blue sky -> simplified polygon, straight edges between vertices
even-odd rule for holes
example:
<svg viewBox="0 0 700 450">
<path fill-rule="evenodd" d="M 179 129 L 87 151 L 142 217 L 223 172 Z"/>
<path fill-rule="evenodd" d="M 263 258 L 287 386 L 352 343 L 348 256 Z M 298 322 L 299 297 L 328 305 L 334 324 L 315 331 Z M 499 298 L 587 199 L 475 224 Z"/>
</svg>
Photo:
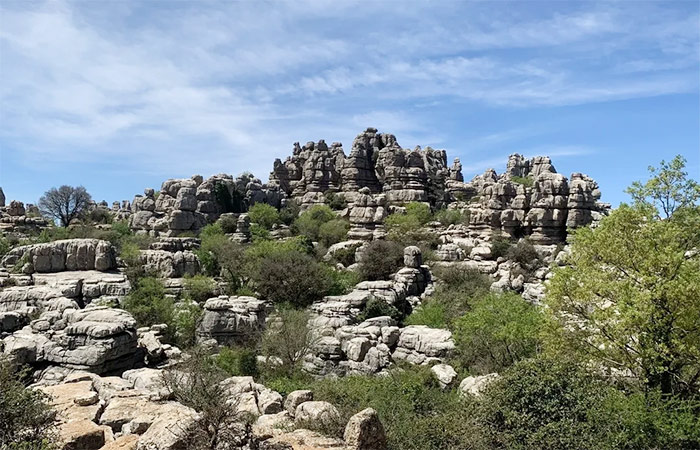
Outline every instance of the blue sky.
<svg viewBox="0 0 700 450">
<path fill-rule="evenodd" d="M 508 154 L 551 155 L 559 173 L 584 172 L 598 180 L 605 200 L 616 205 L 627 198 L 623 191 L 633 180 L 645 178 L 647 166 L 682 153 L 692 176 L 700 180 L 700 9 L 697 1 L 635 2 L 370 2 L 308 1 L 270 2 L 61 1 L 37 2 L 3 0 L 0 4 L 0 183 L 8 198 L 34 203 L 46 189 L 62 184 L 84 185 L 97 201 L 130 199 L 146 187 L 158 188 L 165 178 L 251 171 L 266 181 L 274 159 L 289 156 L 293 142 L 323 139 L 342 142 L 348 154 L 353 137 L 369 125 L 394 134 L 403 147 L 428 146 L 447 149 L 449 159 L 460 156 L 467 179 L 491 166 L 502 173 Z"/>
</svg>

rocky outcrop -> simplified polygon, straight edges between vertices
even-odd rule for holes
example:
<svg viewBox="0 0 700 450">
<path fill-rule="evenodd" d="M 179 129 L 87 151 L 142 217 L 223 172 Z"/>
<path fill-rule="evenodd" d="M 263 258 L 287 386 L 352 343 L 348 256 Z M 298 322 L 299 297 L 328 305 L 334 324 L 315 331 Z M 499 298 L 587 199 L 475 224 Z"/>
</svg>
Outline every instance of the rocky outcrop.
<svg viewBox="0 0 700 450">
<path fill-rule="evenodd" d="M 379 195 L 373 196 L 369 188 L 363 187 L 358 191 L 353 206 L 350 208 L 349 219 L 351 227 L 348 233 L 348 239 L 358 240 L 370 240 L 384 238 L 386 235 L 383 222 L 387 215 L 386 202 L 386 198 L 383 194 Z"/>
<path fill-rule="evenodd" d="M 469 204 L 470 217 L 469 228 L 472 236 L 487 236 L 494 233 L 504 233 L 515 238 L 528 237 L 533 243 L 546 245 L 559 243 L 565 241 L 567 228 L 572 228 L 594 224 L 607 214 L 610 205 L 599 202 L 600 194 L 597 183 L 588 176 L 578 173 L 573 173 L 570 180 L 557 173 L 549 158 L 540 156 L 527 160 L 521 155 L 515 154 L 510 156 L 505 173 L 499 176 L 491 169 L 473 179 L 470 183 L 475 189 L 479 201 Z"/>
<path fill-rule="evenodd" d="M 226 297 L 228 296 L 221 296 L 206 301 L 201 321 L 197 329 L 197 340 L 202 341 L 213 339 L 219 344 L 224 345 L 234 343 L 243 343 L 263 330 L 267 316 L 271 309 L 271 303 L 251 297 L 241 296 Z"/>
<path fill-rule="evenodd" d="M 401 148 L 394 135 L 378 133 L 376 128 L 368 128 L 354 139 L 350 153 L 346 156 L 340 143 L 333 143 L 329 148 L 322 139 L 319 143 L 310 142 L 301 148 L 296 142 L 292 155 L 283 162 L 277 158 L 270 176 L 270 182 L 303 207 L 325 202 L 324 193 L 329 192 L 341 192 L 350 203 L 354 203 L 361 189 L 366 188 L 366 195 L 384 193 L 388 204 L 397 204 L 414 201 L 428 202 L 434 205 L 441 205 L 445 199 L 445 184 L 451 173 L 447 165 L 445 151 L 428 148 L 410 150 Z M 461 173 L 452 173 L 454 179 L 460 179 Z"/>
<path fill-rule="evenodd" d="M 74 302 L 64 300 L 53 305 L 54 309 L 45 311 L 29 325 L 3 339 L 4 353 L 22 363 L 55 365 L 69 369 L 81 369 L 96 373 L 103 373 L 131 368 L 141 358 L 137 350 L 136 323 L 132 316 L 125 311 L 106 307 L 96 307 L 80 310 Z"/>
<path fill-rule="evenodd" d="M 3 267 L 10 268 L 20 268 L 23 273 L 39 273 L 88 270 L 108 271 L 116 268 L 116 261 L 115 250 L 109 242 L 95 239 L 69 239 L 47 243 L 16 247 L 6 254 L 0 262 Z"/>
</svg>

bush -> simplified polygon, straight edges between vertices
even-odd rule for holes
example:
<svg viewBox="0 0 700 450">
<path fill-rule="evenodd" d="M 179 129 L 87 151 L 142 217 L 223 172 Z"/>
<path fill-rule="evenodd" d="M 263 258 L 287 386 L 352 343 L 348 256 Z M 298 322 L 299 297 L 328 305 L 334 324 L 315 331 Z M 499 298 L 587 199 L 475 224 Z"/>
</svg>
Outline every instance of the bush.
<svg viewBox="0 0 700 450">
<path fill-rule="evenodd" d="M 186 299 L 174 306 L 174 316 L 173 325 L 175 329 L 175 341 L 178 346 L 186 349 L 195 345 L 196 339 L 196 331 L 199 324 L 202 313 L 202 308 L 196 303 L 190 299 Z"/>
<path fill-rule="evenodd" d="M 355 263 L 355 254 L 357 250 L 361 245 L 361 244 L 349 246 L 335 250 L 332 255 L 332 259 L 334 262 L 342 264 L 345 268 Z"/>
<path fill-rule="evenodd" d="M 384 280 L 389 279 L 390 275 L 403 266 L 403 247 L 395 242 L 382 240 L 373 240 L 366 248 L 363 252 L 361 260 L 359 264 L 359 272 L 363 280 Z"/>
<path fill-rule="evenodd" d="M 389 215 L 385 221 L 385 225 L 390 234 L 401 235 L 417 231 L 421 227 L 430 221 L 432 217 L 429 206 L 424 203 L 413 202 L 406 205 L 404 213 L 399 212 Z"/>
<path fill-rule="evenodd" d="M 295 309 L 285 305 L 281 305 L 269 322 L 261 341 L 261 349 L 264 356 L 269 360 L 277 358 L 281 363 L 273 367 L 268 364 L 268 369 L 280 372 L 289 377 L 299 370 L 303 360 L 316 343 L 316 338 L 307 325 L 310 317 L 308 312 L 302 309 Z"/>
<path fill-rule="evenodd" d="M 509 259 L 519 263 L 522 267 L 535 267 L 540 261 L 540 257 L 536 250 L 530 241 L 526 239 L 522 239 L 517 244 L 510 247 L 505 255 Z"/>
<path fill-rule="evenodd" d="M 334 219 L 322 224 L 319 229 L 318 238 L 319 240 L 324 246 L 329 247 L 334 244 L 342 241 L 346 238 L 350 225 L 348 221 L 341 219 Z"/>
<path fill-rule="evenodd" d="M 186 296 L 197 303 L 202 303 L 214 296 L 217 287 L 215 282 L 212 278 L 198 274 L 193 276 L 186 276 L 184 279 L 184 291 Z"/>
<path fill-rule="evenodd" d="M 149 326 L 164 323 L 169 325 L 173 324 L 174 306 L 172 299 L 166 297 L 165 289 L 161 281 L 152 277 L 145 277 L 138 280 L 124 300 L 122 304 L 123 308 L 131 313 L 136 320 L 139 326 Z"/>
<path fill-rule="evenodd" d="M 406 319 L 406 323 L 418 325 L 419 324 L 436 326 L 442 328 L 452 328 L 453 321 L 460 317 L 471 308 L 473 303 L 488 293 L 491 283 L 488 277 L 477 270 L 457 267 L 436 267 L 434 271 L 435 277 L 439 282 L 433 295 L 425 300 L 419 309 Z"/>
<path fill-rule="evenodd" d="M 238 347 L 223 347 L 216 357 L 216 364 L 229 375 L 234 376 L 252 376 L 257 377 L 259 373 L 258 369 L 256 353 L 250 349 Z"/>
<path fill-rule="evenodd" d="M 39 390 L 26 388 L 22 380 L 28 376 L 28 370 L 19 370 L 9 361 L 5 357 L 0 357 L 0 410 L 0 448 L 11 450 L 49 450 L 54 448 L 55 436 L 53 425 L 55 414 L 50 405 L 50 398 Z"/>
<path fill-rule="evenodd" d="M 251 223 L 250 228 L 251 238 L 252 242 L 255 242 L 267 240 L 271 240 L 270 231 L 260 225 L 256 223 Z"/>
<path fill-rule="evenodd" d="M 534 356 L 538 352 L 540 345 L 540 333 L 544 324 L 543 314 L 540 310 L 514 293 L 492 293 L 474 303 L 472 309 L 456 321 L 454 335 L 458 361 L 472 373 L 481 374 L 499 372 L 520 360 Z"/>
<path fill-rule="evenodd" d="M 335 214 L 327 205 L 315 205 L 300 215 L 294 222 L 292 226 L 292 231 L 297 234 L 306 236 L 313 241 L 318 241 L 321 225 L 334 219 L 337 219 Z"/>
<path fill-rule="evenodd" d="M 298 306 L 306 306 L 323 297 L 329 289 L 331 284 L 327 271 L 312 256 L 307 253 L 308 250 L 299 239 L 284 242 L 270 241 L 263 241 L 256 243 L 245 251 L 245 267 L 244 272 L 254 289 L 264 298 L 277 303 L 288 303 Z"/>
<path fill-rule="evenodd" d="M 407 325 L 425 325 L 434 328 L 448 328 L 448 322 L 446 310 L 443 304 L 435 301 L 427 300 L 421 306 L 417 308 L 405 319 L 404 324 Z"/>
<path fill-rule="evenodd" d="M 113 218 L 111 211 L 101 208 L 97 208 L 93 210 L 88 214 L 88 219 L 91 223 L 104 224 L 112 224 Z"/>
<path fill-rule="evenodd" d="M 491 242 L 491 254 L 493 259 L 497 259 L 500 257 L 506 257 L 508 254 L 512 246 L 512 243 L 510 239 L 500 234 L 495 235 Z"/>
<path fill-rule="evenodd" d="M 435 215 L 435 220 L 439 221 L 442 225 L 446 227 L 450 225 L 461 224 L 467 224 L 469 219 L 469 211 L 467 210 L 463 212 L 455 209 L 440 209 Z"/>
<path fill-rule="evenodd" d="M 242 287 L 242 281 L 243 259 L 244 249 L 240 244 L 230 241 L 223 231 L 218 221 L 216 224 L 205 226 L 200 233 L 201 245 L 196 253 L 206 274 L 213 277 L 221 276 L 228 285 L 228 293 L 233 294 Z"/>
<path fill-rule="evenodd" d="M 359 274 L 353 271 L 349 271 L 337 270 L 331 267 L 325 265 L 323 266 L 330 281 L 329 286 L 325 295 L 342 295 L 351 292 L 356 284 L 361 281 Z"/>
<path fill-rule="evenodd" d="M 132 233 L 128 225 L 127 221 L 123 220 L 122 221 L 118 221 L 112 222 L 111 227 L 112 231 L 116 232 L 118 235 L 123 236 L 128 236 L 132 235 Z"/>
<path fill-rule="evenodd" d="M 324 194 L 325 200 L 329 207 L 333 210 L 344 210 L 347 206 L 347 202 L 344 195 L 329 191 Z"/>
<path fill-rule="evenodd" d="M 270 205 L 263 203 L 256 203 L 249 209 L 248 214 L 251 222 L 258 224 L 267 230 L 271 230 L 273 226 L 281 222 L 280 215 L 276 208 Z"/>
<path fill-rule="evenodd" d="M 665 398 L 655 393 L 626 395 L 592 375 L 585 367 L 569 361 L 539 358 L 519 362 L 504 373 L 502 378 L 493 383 L 485 392 L 473 412 L 484 426 L 491 447 L 519 450 L 551 449 L 586 450 L 593 448 L 620 449 L 682 449 L 697 448 L 700 443 L 700 410 L 698 400 L 680 400 Z"/>
<path fill-rule="evenodd" d="M 239 412 L 238 406 L 225 401 L 229 396 L 227 388 L 222 382 L 228 375 L 218 366 L 215 359 L 201 349 L 196 349 L 191 352 L 191 357 L 183 362 L 166 370 L 163 377 L 165 384 L 171 391 L 175 400 L 193 409 L 199 413 L 199 417 L 192 426 L 184 430 L 182 448 L 194 450 L 218 448 L 217 443 L 235 442 L 246 448 L 251 445 L 249 421 L 245 428 L 245 434 L 241 432 L 241 422 L 250 418 Z"/>
<path fill-rule="evenodd" d="M 530 176 L 526 177 L 512 176 L 510 179 L 512 183 L 520 184 L 526 187 L 532 187 L 534 183 L 534 179 Z"/>
<path fill-rule="evenodd" d="M 235 233 L 237 229 L 237 220 L 235 216 L 229 215 L 222 215 L 216 222 L 223 233 L 228 234 Z"/>
<path fill-rule="evenodd" d="M 280 210 L 280 219 L 283 224 L 288 225 L 292 225 L 295 220 L 299 217 L 300 211 L 300 206 L 293 200 L 289 200 L 285 206 Z"/>
<path fill-rule="evenodd" d="M 401 310 L 394 306 L 388 304 L 386 301 L 372 297 L 369 299 L 362 312 L 358 317 L 358 321 L 361 322 L 371 318 L 384 316 L 388 316 L 401 323 L 406 316 L 407 309 L 410 309 L 410 305 L 406 304 L 408 308 L 402 306 Z"/>
<path fill-rule="evenodd" d="M 8 253 L 11 249 L 10 242 L 6 239 L 4 235 L 0 235 L 0 257 L 1 257 Z"/>
<path fill-rule="evenodd" d="M 458 393 L 454 390 L 442 391 L 428 368 L 417 366 L 408 366 L 401 370 L 392 370 L 387 377 L 365 376 L 351 376 L 340 379 L 326 378 L 313 383 L 307 387 L 313 390 L 315 400 L 327 401 L 337 406 L 341 414 L 343 424 L 354 414 L 365 408 L 370 407 L 376 410 L 386 430 L 388 444 L 388 448 L 407 450 L 458 450 L 479 448 L 479 435 L 475 432 L 476 424 Z M 338 426 L 336 432 L 339 437 L 343 428 Z"/>
</svg>

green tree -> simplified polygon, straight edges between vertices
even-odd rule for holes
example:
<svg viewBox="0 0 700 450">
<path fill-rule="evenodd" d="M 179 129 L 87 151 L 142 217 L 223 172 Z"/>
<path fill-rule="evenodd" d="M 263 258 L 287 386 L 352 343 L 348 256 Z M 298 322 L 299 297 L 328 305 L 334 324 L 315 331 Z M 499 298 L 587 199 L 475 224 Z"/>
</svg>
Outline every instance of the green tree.
<svg viewBox="0 0 700 450">
<path fill-rule="evenodd" d="M 330 207 L 326 205 L 316 205 L 301 214 L 294 222 L 292 228 L 293 232 L 300 235 L 306 236 L 313 241 L 318 241 L 319 237 L 319 233 L 322 225 L 337 218 L 336 214 L 332 211 Z"/>
<path fill-rule="evenodd" d="M 269 360 L 276 358 L 281 364 L 275 368 L 288 376 L 299 370 L 304 357 L 308 354 L 319 339 L 308 326 L 310 316 L 306 310 L 293 308 L 285 305 L 280 305 L 275 314 L 271 319 L 262 337 L 261 346 L 262 352 Z"/>
<path fill-rule="evenodd" d="M 668 163 L 662 160 L 658 169 L 650 165 L 648 169 L 652 177 L 644 183 L 636 180 L 626 191 L 637 205 L 644 206 L 650 206 L 654 208 L 660 208 L 666 218 L 671 217 L 677 209 L 695 206 L 700 198 L 700 184 L 688 177 L 688 173 L 684 170 L 687 160 L 679 154 Z"/>
<path fill-rule="evenodd" d="M 594 229 L 580 228 L 574 233 L 569 265 L 556 270 L 547 290 L 547 302 L 554 320 L 550 347 L 568 352 L 573 349 L 607 367 L 633 374 L 649 388 L 659 388 L 665 393 L 697 390 L 700 373 L 700 241 L 700 209 L 688 207 L 683 211 L 678 210 L 668 219 L 660 220 L 656 211 L 644 205 L 633 207 L 622 205 Z"/>
<path fill-rule="evenodd" d="M 273 226 L 281 222 L 280 215 L 277 209 L 270 205 L 263 203 L 256 203 L 249 209 L 248 214 L 251 222 L 258 224 L 267 230 L 271 230 Z"/>
<path fill-rule="evenodd" d="M 166 297 L 164 285 L 159 279 L 151 277 L 145 277 L 140 279 L 129 294 L 124 300 L 122 306 L 133 315 L 139 326 L 149 326 L 164 323 L 169 325 L 173 323 L 174 312 L 172 299 Z"/>
<path fill-rule="evenodd" d="M 268 299 L 276 303 L 288 303 L 298 306 L 305 306 L 323 297 L 330 288 L 332 283 L 324 267 L 309 254 L 308 249 L 299 238 L 283 242 L 273 241 L 259 241 L 245 251 L 245 264 L 244 273 L 252 288 L 258 292 L 262 298 Z"/>
<path fill-rule="evenodd" d="M 319 228 L 318 238 L 321 243 L 327 247 L 342 241 L 346 238 L 350 225 L 348 221 L 343 219 L 334 219 L 322 224 Z"/>
<path fill-rule="evenodd" d="M 11 450 L 48 450 L 53 448 L 53 424 L 55 413 L 50 406 L 48 397 L 40 391 L 26 388 L 22 380 L 27 374 L 27 370 L 18 370 L 10 361 L 0 356 L 0 448 Z"/>
<path fill-rule="evenodd" d="M 455 338 L 458 357 L 461 363 L 473 373 L 485 373 L 498 372 L 522 359 L 534 356 L 539 351 L 541 330 L 544 323 L 544 316 L 537 307 L 529 303 L 514 293 L 492 293 L 474 303 L 473 308 L 455 322 Z"/>
</svg>

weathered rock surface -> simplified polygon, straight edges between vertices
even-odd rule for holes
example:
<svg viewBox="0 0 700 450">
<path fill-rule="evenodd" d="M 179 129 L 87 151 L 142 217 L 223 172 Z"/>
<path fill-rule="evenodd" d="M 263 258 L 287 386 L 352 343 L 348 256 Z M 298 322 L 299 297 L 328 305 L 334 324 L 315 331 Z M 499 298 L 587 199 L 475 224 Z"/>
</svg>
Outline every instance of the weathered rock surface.
<svg viewBox="0 0 700 450">
<path fill-rule="evenodd" d="M 10 268 L 21 263 L 23 273 L 38 273 L 69 271 L 88 270 L 108 271 L 116 268 L 116 260 L 114 248 L 109 242 L 95 239 L 69 239 L 47 243 L 16 247 L 6 254 L 0 262 L 3 267 Z"/>
<path fill-rule="evenodd" d="M 261 332 L 264 327 L 266 317 L 271 308 L 271 303 L 256 298 L 243 296 L 237 297 L 220 296 L 206 301 L 201 321 L 197 329 L 197 338 L 201 340 L 214 339 L 220 344 L 224 345 L 236 342 L 240 343 L 245 341 L 257 333 Z"/>
</svg>

